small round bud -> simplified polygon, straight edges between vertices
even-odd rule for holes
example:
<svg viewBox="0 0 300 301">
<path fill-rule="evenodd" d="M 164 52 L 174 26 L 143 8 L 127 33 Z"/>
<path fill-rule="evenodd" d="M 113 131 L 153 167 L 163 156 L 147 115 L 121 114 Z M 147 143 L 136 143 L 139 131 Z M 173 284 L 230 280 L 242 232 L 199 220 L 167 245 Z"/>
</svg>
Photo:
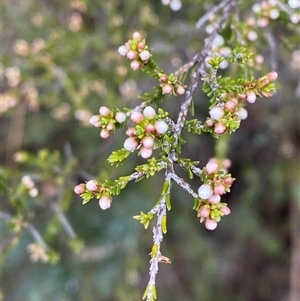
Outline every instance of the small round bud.
<svg viewBox="0 0 300 301">
<path fill-rule="evenodd" d="M 109 122 L 106 127 L 107 130 L 110 131 L 114 130 L 115 128 L 115 126 L 113 122 Z"/>
<path fill-rule="evenodd" d="M 218 107 L 213 107 L 209 112 L 209 114 L 212 119 L 217 120 L 221 119 L 224 115 L 224 110 L 222 108 Z"/>
<path fill-rule="evenodd" d="M 211 210 L 207 207 L 202 207 L 200 210 L 200 217 L 205 218 L 209 217 L 210 211 Z"/>
<path fill-rule="evenodd" d="M 207 218 L 205 221 L 205 225 L 206 229 L 211 230 L 212 230 L 216 229 L 217 225 L 217 222 L 214 220 Z"/>
<path fill-rule="evenodd" d="M 85 191 L 85 189 L 86 185 L 82 183 L 77 185 L 74 187 L 74 192 L 79 195 L 84 193 Z"/>
<path fill-rule="evenodd" d="M 222 206 L 220 209 L 220 210 L 224 215 L 228 215 L 232 212 L 231 211 L 227 206 Z"/>
<path fill-rule="evenodd" d="M 244 108 L 241 107 L 237 112 L 238 116 L 243 120 L 245 120 L 248 116 L 248 111 Z"/>
<path fill-rule="evenodd" d="M 128 52 L 128 50 L 126 46 L 124 45 L 120 46 L 118 49 L 118 53 L 123 56 L 126 56 Z"/>
<path fill-rule="evenodd" d="M 131 115 L 130 117 L 133 122 L 137 124 L 141 123 L 144 119 L 144 117 L 142 113 L 138 111 L 133 111 L 132 110 Z"/>
<path fill-rule="evenodd" d="M 214 121 L 211 119 L 207 119 L 205 123 L 208 127 L 212 127 L 214 125 Z"/>
<path fill-rule="evenodd" d="M 185 92 L 185 88 L 181 85 L 180 85 L 176 87 L 176 94 L 181 95 L 183 95 Z"/>
<path fill-rule="evenodd" d="M 134 32 L 133 35 L 133 39 L 138 40 L 136 41 L 141 41 L 142 39 L 141 34 L 138 32 Z"/>
<path fill-rule="evenodd" d="M 140 69 L 140 68 L 142 64 L 140 61 L 137 61 L 135 60 L 130 63 L 130 68 L 131 66 L 132 70 L 136 71 L 136 70 Z"/>
<path fill-rule="evenodd" d="M 160 76 L 160 80 L 162 83 L 166 83 L 168 80 L 168 76 L 164 74 Z"/>
<path fill-rule="evenodd" d="M 210 174 L 217 173 L 219 169 L 219 167 L 217 163 L 212 161 L 209 161 L 206 165 L 206 170 L 208 174 Z"/>
<path fill-rule="evenodd" d="M 223 134 L 226 130 L 226 126 L 221 122 L 219 122 L 215 124 L 214 132 L 217 134 Z"/>
<path fill-rule="evenodd" d="M 99 189 L 99 185 L 97 181 L 95 180 L 89 180 L 86 184 L 86 189 L 93 192 L 98 190 Z"/>
<path fill-rule="evenodd" d="M 208 200 L 210 203 L 215 204 L 220 203 L 221 198 L 220 195 L 216 194 L 213 194 Z"/>
<path fill-rule="evenodd" d="M 138 50 L 141 51 L 145 48 L 145 43 L 143 42 L 139 42 L 137 46 Z"/>
<path fill-rule="evenodd" d="M 252 91 L 248 91 L 246 95 L 246 100 L 250 103 L 254 103 L 256 100 L 256 94 Z"/>
<path fill-rule="evenodd" d="M 141 150 L 140 153 L 141 157 L 145 158 L 143 159 L 148 159 L 150 156 L 151 158 L 151 156 L 153 152 L 151 148 L 147 148 L 143 146 L 142 148 L 141 146 Z"/>
<path fill-rule="evenodd" d="M 156 121 L 154 125 L 154 127 L 156 131 L 159 135 L 161 135 L 167 132 L 168 128 L 168 125 L 163 121 Z"/>
<path fill-rule="evenodd" d="M 234 112 L 236 107 L 236 103 L 235 102 L 230 100 L 229 102 L 228 100 L 225 104 L 225 110 L 229 111 L 230 112 Z"/>
<path fill-rule="evenodd" d="M 270 72 L 267 74 L 267 75 L 270 81 L 272 82 L 276 80 L 278 76 L 278 73 L 274 71 Z"/>
<path fill-rule="evenodd" d="M 198 190 L 198 194 L 201 199 L 209 199 L 213 194 L 213 190 L 211 186 L 207 184 L 202 184 L 199 188 Z"/>
<path fill-rule="evenodd" d="M 151 55 L 149 51 L 148 50 L 144 50 L 139 54 L 139 58 L 140 57 L 142 61 L 147 61 L 150 57 Z"/>
<path fill-rule="evenodd" d="M 214 190 L 214 194 L 223 195 L 226 191 L 225 186 L 221 184 L 217 184 L 216 186 L 215 184 Z"/>
<path fill-rule="evenodd" d="M 133 60 L 137 58 L 138 56 L 136 51 L 132 50 L 128 51 L 127 55 L 126 55 L 128 59 Z"/>
<path fill-rule="evenodd" d="M 122 112 L 117 112 L 115 115 L 115 119 L 118 123 L 122 123 L 125 122 L 126 118 L 126 114 Z"/>
<path fill-rule="evenodd" d="M 148 106 L 144 108 L 143 113 L 144 117 L 149 120 L 155 118 L 156 114 L 155 109 L 150 106 Z"/>
<path fill-rule="evenodd" d="M 135 138 L 131 137 L 130 137 L 126 139 L 124 143 L 124 148 L 129 151 L 133 151 L 136 150 L 137 146 L 138 146 L 138 142 Z"/>
<path fill-rule="evenodd" d="M 95 126 L 95 124 L 99 122 L 99 116 L 97 115 L 92 116 L 89 120 L 89 123 L 94 126 Z"/>
<path fill-rule="evenodd" d="M 164 84 L 162 87 L 162 93 L 165 94 L 170 94 L 173 90 L 173 86 L 169 84 Z"/>
<path fill-rule="evenodd" d="M 225 160 L 224 158 L 223 164 L 224 168 L 229 169 L 230 168 L 232 163 L 230 159 L 226 158 Z"/>
<path fill-rule="evenodd" d="M 104 139 L 108 138 L 110 134 L 109 130 L 105 129 L 102 129 L 100 133 L 100 137 Z"/>
<path fill-rule="evenodd" d="M 104 117 L 108 117 L 110 115 L 111 111 L 110 109 L 105 106 L 101 106 L 103 107 L 100 107 L 99 111 L 100 115 Z"/>
<path fill-rule="evenodd" d="M 34 187 L 35 188 L 31 188 L 28 193 L 30 197 L 34 198 L 37 197 L 38 193 L 38 189 Z"/>
<path fill-rule="evenodd" d="M 110 208 L 111 206 L 112 199 L 108 196 L 104 195 L 99 199 L 99 205 L 102 210 L 105 210 Z"/>
<path fill-rule="evenodd" d="M 125 134 L 130 137 L 133 137 L 135 133 L 135 129 L 133 127 L 129 127 L 126 131 Z"/>
<path fill-rule="evenodd" d="M 234 177 L 233 179 L 230 175 L 228 178 L 227 176 L 224 180 L 224 184 L 230 186 L 231 186 L 234 181 Z"/>
<path fill-rule="evenodd" d="M 149 134 L 153 133 L 155 130 L 155 129 L 154 125 L 149 123 L 149 125 L 148 123 L 145 127 L 145 132 Z"/>
<path fill-rule="evenodd" d="M 154 145 L 154 141 L 155 141 L 153 137 L 148 136 L 144 137 L 141 141 L 142 145 L 146 148 L 152 149 L 153 145 Z"/>
</svg>

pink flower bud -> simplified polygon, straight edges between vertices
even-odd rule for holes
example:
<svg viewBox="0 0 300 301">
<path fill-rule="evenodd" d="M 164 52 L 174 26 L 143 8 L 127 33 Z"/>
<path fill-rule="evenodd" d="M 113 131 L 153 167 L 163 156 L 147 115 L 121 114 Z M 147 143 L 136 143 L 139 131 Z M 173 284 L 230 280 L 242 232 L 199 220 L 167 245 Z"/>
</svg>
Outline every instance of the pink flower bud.
<svg viewBox="0 0 300 301">
<path fill-rule="evenodd" d="M 208 200 L 210 203 L 215 204 L 220 203 L 221 198 L 220 195 L 216 194 L 213 194 Z"/>
<path fill-rule="evenodd" d="M 214 132 L 217 134 L 223 134 L 226 130 L 226 126 L 221 122 L 219 122 L 215 124 Z"/>
<path fill-rule="evenodd" d="M 246 95 L 246 100 L 250 103 L 254 103 L 256 100 L 256 94 L 252 91 L 248 91 Z"/>
<path fill-rule="evenodd" d="M 114 130 L 115 128 L 115 126 L 113 122 L 109 122 L 106 127 L 107 130 L 110 131 Z"/>
<path fill-rule="evenodd" d="M 230 177 L 226 177 L 224 180 L 224 184 L 228 186 L 232 185 L 233 181 L 234 183 L 234 178 L 233 178 L 229 176 Z"/>
<path fill-rule="evenodd" d="M 241 107 L 237 112 L 237 113 L 242 120 L 245 120 L 248 116 L 248 111 L 246 109 Z"/>
<path fill-rule="evenodd" d="M 130 137 L 134 136 L 135 132 L 135 129 L 133 127 L 129 127 L 126 131 L 125 134 L 129 136 Z"/>
<path fill-rule="evenodd" d="M 154 125 L 156 132 L 160 135 L 161 135 L 167 132 L 168 128 L 168 125 L 163 121 L 156 121 Z"/>
<path fill-rule="evenodd" d="M 74 192 L 79 195 L 84 193 L 85 191 L 85 189 L 86 185 L 82 183 L 74 187 Z"/>
<path fill-rule="evenodd" d="M 110 208 L 111 206 L 112 199 L 108 196 L 104 195 L 99 199 L 99 205 L 102 210 L 105 210 Z"/>
<path fill-rule="evenodd" d="M 124 148 L 129 151 L 133 151 L 136 150 L 137 147 L 139 143 L 138 142 L 135 138 L 131 137 L 130 137 L 126 139 L 124 143 Z"/>
<path fill-rule="evenodd" d="M 99 111 L 100 115 L 104 117 L 108 117 L 110 115 L 111 111 L 110 109 L 105 106 L 101 106 L 103 107 L 100 107 Z"/>
<path fill-rule="evenodd" d="M 267 75 L 270 81 L 272 82 L 276 80 L 278 76 L 278 73 L 274 71 L 270 72 L 267 74 Z"/>
<path fill-rule="evenodd" d="M 160 80 L 162 83 L 166 83 L 168 80 L 168 76 L 164 74 L 160 76 Z"/>
<path fill-rule="evenodd" d="M 109 130 L 105 129 L 102 129 L 100 133 L 100 137 L 104 139 L 108 138 L 110 134 Z"/>
<path fill-rule="evenodd" d="M 211 210 L 207 207 L 202 207 L 200 210 L 200 217 L 205 218 L 209 217 L 210 211 Z"/>
<path fill-rule="evenodd" d="M 226 191 L 225 186 L 221 184 L 218 184 L 214 186 L 214 194 L 223 195 Z"/>
<path fill-rule="evenodd" d="M 261 82 L 262 87 L 263 87 L 267 86 L 270 82 L 269 78 L 263 78 Z"/>
<path fill-rule="evenodd" d="M 128 51 L 127 55 L 126 55 L 128 59 L 133 60 L 137 58 L 138 56 L 136 51 L 132 50 Z"/>
<path fill-rule="evenodd" d="M 209 112 L 209 114 L 212 119 L 217 120 L 221 119 L 224 115 L 224 110 L 222 108 L 218 107 L 213 107 Z"/>
<path fill-rule="evenodd" d="M 153 152 L 151 148 L 147 148 L 143 146 L 144 147 L 141 147 L 140 155 L 145 159 L 149 158 L 149 156 L 150 158 Z"/>
<path fill-rule="evenodd" d="M 119 54 L 123 56 L 126 56 L 128 52 L 128 50 L 126 46 L 124 45 L 123 45 L 119 47 L 118 50 Z"/>
<path fill-rule="evenodd" d="M 154 145 L 154 141 L 155 141 L 153 137 L 148 136 L 144 137 L 141 141 L 142 145 L 146 148 L 152 149 L 153 145 Z"/>
<path fill-rule="evenodd" d="M 133 35 L 133 39 L 139 41 L 143 40 L 142 39 L 141 34 L 138 32 L 134 32 Z"/>
<path fill-rule="evenodd" d="M 122 112 L 117 112 L 115 115 L 115 120 L 119 123 L 123 123 L 126 119 L 126 114 Z"/>
<path fill-rule="evenodd" d="M 220 209 L 220 210 L 224 215 L 228 215 L 232 212 L 231 211 L 227 206 L 222 206 Z"/>
<path fill-rule="evenodd" d="M 236 103 L 235 102 L 230 100 L 229 102 L 228 100 L 225 104 L 225 110 L 229 111 L 230 112 L 234 112 L 236 107 Z"/>
<path fill-rule="evenodd" d="M 154 125 L 149 123 L 149 125 L 148 123 L 145 127 L 145 132 L 149 134 L 153 133 L 155 130 L 155 129 Z"/>
<path fill-rule="evenodd" d="M 224 158 L 223 164 L 224 168 L 229 169 L 230 168 L 232 163 L 231 164 L 231 160 L 226 158 L 225 160 Z"/>
<path fill-rule="evenodd" d="M 218 172 L 219 168 L 218 164 L 215 162 L 209 161 L 206 165 L 206 170 L 208 174 L 212 174 Z"/>
<path fill-rule="evenodd" d="M 138 50 L 141 51 L 145 48 L 145 43 L 143 42 L 139 42 L 137 46 Z"/>
<path fill-rule="evenodd" d="M 214 121 L 211 119 L 207 119 L 205 123 L 208 127 L 212 127 L 214 125 Z"/>
<path fill-rule="evenodd" d="M 86 184 L 86 189 L 92 192 L 97 191 L 99 189 L 99 185 L 97 181 L 95 180 L 89 180 Z"/>
<path fill-rule="evenodd" d="M 139 55 L 142 61 L 147 61 L 150 57 L 151 55 L 149 51 L 147 50 L 143 50 Z"/>
<path fill-rule="evenodd" d="M 181 95 L 183 95 L 185 93 L 185 89 L 182 85 L 178 85 L 176 88 L 176 94 Z"/>
<path fill-rule="evenodd" d="M 138 111 L 133 111 L 132 110 L 131 115 L 130 117 L 133 122 L 137 124 L 141 123 L 144 119 L 144 117 L 142 113 Z"/>
<path fill-rule="evenodd" d="M 89 122 L 90 124 L 95 126 L 96 123 L 99 122 L 99 116 L 97 115 L 92 116 L 89 120 Z"/>
<path fill-rule="evenodd" d="M 162 87 L 162 94 L 170 94 L 173 90 L 173 86 L 169 84 L 164 84 Z"/>
<path fill-rule="evenodd" d="M 217 222 L 214 220 L 207 218 L 205 221 L 205 225 L 206 229 L 211 230 L 212 230 L 216 229 L 217 225 Z"/>
<path fill-rule="evenodd" d="M 211 186 L 207 184 L 202 184 L 199 188 L 198 190 L 198 194 L 201 199 L 209 199 L 213 194 L 213 190 Z"/>
<path fill-rule="evenodd" d="M 148 106 L 144 108 L 143 113 L 144 117 L 149 120 L 155 118 L 156 114 L 155 109 L 150 106 Z"/>
<path fill-rule="evenodd" d="M 142 64 L 140 61 L 137 61 L 135 60 L 131 62 L 130 67 L 133 68 L 131 69 L 135 71 L 139 69 L 140 69 L 140 68 Z"/>
</svg>

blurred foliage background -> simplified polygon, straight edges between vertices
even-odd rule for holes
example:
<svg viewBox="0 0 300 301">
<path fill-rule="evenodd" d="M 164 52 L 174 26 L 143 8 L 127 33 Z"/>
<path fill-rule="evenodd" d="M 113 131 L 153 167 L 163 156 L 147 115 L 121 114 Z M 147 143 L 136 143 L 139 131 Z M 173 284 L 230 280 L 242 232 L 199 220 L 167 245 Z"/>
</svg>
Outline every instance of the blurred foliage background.
<svg viewBox="0 0 300 301">
<path fill-rule="evenodd" d="M 2 4 L 1 123 L 1 274 L 3 299 L 13 301 L 77 301 L 82 300 L 95 301 L 140 300 L 148 280 L 148 254 L 152 245 L 152 232 L 143 228 L 132 216 L 150 209 L 155 203 L 160 194 L 162 183 L 160 175 L 152 179 L 130 184 L 120 196 L 115 197 L 112 208 L 105 212 L 99 209 L 98 202 L 94 200 L 82 207 L 81 200 L 73 192 L 74 185 L 92 178 L 111 179 L 133 172 L 135 164 L 142 162 L 141 158 L 133 156 L 122 166 L 117 169 L 110 167 L 106 160 L 109 154 L 122 146 L 125 137 L 121 131 L 106 140 L 100 139 L 98 130 L 89 125 L 89 119 L 103 105 L 110 107 L 133 107 L 139 104 L 138 95 L 151 90 L 155 82 L 145 75 L 130 70 L 128 62 L 117 53 L 117 48 L 130 38 L 134 31 L 140 31 L 154 50 L 156 61 L 168 72 L 172 72 L 190 60 L 194 54 L 201 50 L 207 29 L 206 24 L 197 30 L 195 24 L 202 15 L 219 1 L 184 0 L 180 9 L 175 4 L 165 5 L 168 1 L 126 0 L 95 1 L 85 0 L 62 1 L 52 0 L 4 0 Z M 160 300 L 243 301 L 296 300 L 299 289 L 299 101 L 300 92 L 299 7 L 295 1 L 270 1 L 263 2 L 279 12 L 268 19 L 268 26 L 256 28 L 257 39 L 248 38 L 246 45 L 256 56 L 256 75 L 260 76 L 274 69 L 279 73 L 278 92 L 273 98 L 260 100 L 248 107 L 249 117 L 230 139 L 228 156 L 232 162 L 231 172 L 236 179 L 231 193 L 225 196 L 233 214 L 223 220 L 217 230 L 210 232 L 204 229 L 192 208 L 192 199 L 174 184 L 172 196 L 173 205 L 168 220 L 168 231 L 163 243 L 163 253 L 172 260 L 172 265 L 160 265 L 157 287 Z M 208 135 L 197 136 L 185 135 L 189 142 L 185 145 L 183 155 L 205 164 L 214 153 L 214 140 Z M 240 1 L 236 14 L 241 34 L 247 36 L 251 17 L 255 16 L 255 1 Z M 204 120 L 209 106 L 199 88 L 194 98 L 196 117 Z M 178 115 L 179 105 L 171 97 L 163 104 L 172 117 Z M 35 240 L 40 241 L 41 236 L 49 248 L 47 255 L 36 249 Z M 225 40 L 226 47 L 239 46 L 240 41 Z M 191 184 L 196 189 L 200 183 L 195 179 Z"/>
</svg>

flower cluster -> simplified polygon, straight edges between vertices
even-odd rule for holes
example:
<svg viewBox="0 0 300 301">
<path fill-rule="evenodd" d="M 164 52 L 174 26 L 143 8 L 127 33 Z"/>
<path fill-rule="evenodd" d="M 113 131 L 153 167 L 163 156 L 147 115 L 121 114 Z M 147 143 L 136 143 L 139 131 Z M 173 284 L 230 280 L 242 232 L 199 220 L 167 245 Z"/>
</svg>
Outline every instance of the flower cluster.
<svg viewBox="0 0 300 301">
<path fill-rule="evenodd" d="M 205 222 L 205 227 L 209 230 L 214 230 L 217 226 L 217 224 L 220 220 L 222 216 L 230 214 L 230 209 L 228 208 L 226 203 L 221 203 L 221 195 L 225 194 L 225 193 L 230 191 L 230 188 L 235 179 L 231 177 L 231 175 L 227 173 L 227 169 L 230 165 L 230 161 L 227 159 L 221 162 L 213 158 L 206 165 L 202 172 L 205 179 L 205 183 L 200 186 L 198 190 L 198 195 L 201 200 L 197 209 L 198 213 L 197 216 L 200 217 L 200 223 Z"/>
<path fill-rule="evenodd" d="M 210 117 L 207 118 L 205 124 L 207 130 L 213 132 L 218 135 L 224 134 L 226 132 L 230 133 L 235 131 L 239 127 L 240 121 L 246 119 L 248 115 L 247 111 L 244 107 L 246 101 L 252 104 L 255 102 L 257 97 L 271 97 L 273 92 L 274 82 L 277 79 L 278 75 L 274 70 L 266 75 L 256 80 L 252 80 L 244 84 L 243 89 L 244 89 L 243 93 L 224 93 L 222 94 L 218 103 L 210 109 L 209 113 Z"/>
<path fill-rule="evenodd" d="M 137 70 L 144 66 L 147 63 L 151 56 L 151 53 L 148 47 L 145 42 L 145 38 L 143 40 L 139 32 L 135 32 L 133 35 L 133 40 L 131 40 L 127 41 L 124 45 L 120 46 L 118 49 L 119 54 L 126 57 L 130 60 L 132 61 L 130 65 L 133 70 Z"/>
<path fill-rule="evenodd" d="M 122 125 L 126 120 L 126 115 L 124 112 L 112 110 L 104 106 L 103 105 L 99 110 L 100 115 L 95 115 L 90 118 L 90 124 L 98 128 L 101 128 L 100 136 L 105 139 L 109 137 L 111 133 L 112 132 L 118 127 Z"/>
<path fill-rule="evenodd" d="M 110 194 L 104 185 L 102 185 L 99 181 L 95 180 L 89 180 L 88 182 L 79 184 L 78 185 L 74 187 L 74 192 L 79 195 L 83 195 L 86 194 L 89 198 L 94 197 L 95 197 L 100 200 L 99 201 L 99 205 L 102 210 L 105 210 L 111 207 L 112 199 L 111 195 Z"/>
<path fill-rule="evenodd" d="M 181 83 L 177 78 L 177 77 L 172 74 L 171 73 L 168 77 L 166 74 L 163 74 L 159 73 L 159 79 L 161 83 L 160 85 L 162 89 L 162 94 L 182 95 L 185 93 L 185 88 L 186 86 Z"/>
<path fill-rule="evenodd" d="M 38 194 L 38 190 L 35 186 L 35 184 L 31 178 L 30 176 L 26 175 L 22 177 L 21 181 L 27 192 L 29 196 L 33 198 L 37 196 Z"/>
<path fill-rule="evenodd" d="M 135 127 L 129 127 L 126 132 L 126 135 L 129 136 L 124 143 L 124 148 L 127 150 L 132 152 L 139 148 L 140 148 L 140 154 L 143 158 L 147 159 L 152 155 L 155 142 L 155 138 L 156 138 L 166 133 L 168 129 L 168 125 L 164 120 L 160 119 L 160 115 L 157 115 L 155 109 L 150 106 L 144 108 L 143 112 L 137 111 L 136 110 L 132 111 L 130 117 L 131 121 L 135 124 Z"/>
<path fill-rule="evenodd" d="M 49 261 L 49 257 L 45 248 L 45 247 L 38 243 L 32 243 L 27 246 L 27 251 L 29 252 L 30 256 L 30 260 L 33 262 L 37 262 L 39 261 L 45 263 Z"/>
</svg>

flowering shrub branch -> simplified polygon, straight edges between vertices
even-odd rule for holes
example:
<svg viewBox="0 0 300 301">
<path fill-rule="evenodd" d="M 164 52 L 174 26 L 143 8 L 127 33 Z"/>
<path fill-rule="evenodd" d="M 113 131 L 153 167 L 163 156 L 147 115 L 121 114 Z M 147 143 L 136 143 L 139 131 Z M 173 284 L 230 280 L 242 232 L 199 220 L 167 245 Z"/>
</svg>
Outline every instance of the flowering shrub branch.
<svg viewBox="0 0 300 301">
<path fill-rule="evenodd" d="M 111 207 L 114 195 L 120 194 L 130 181 L 136 181 L 154 176 L 158 171 L 165 170 L 165 178 L 160 198 L 154 207 L 147 213 L 142 212 L 134 217 L 147 229 L 151 220 L 156 216 L 156 223 L 153 229 L 153 244 L 150 255 L 150 278 L 142 299 L 149 301 L 157 299 L 155 284 L 159 263 L 171 263 L 171 259 L 161 254 L 161 243 L 167 231 L 167 211 L 171 209 L 171 187 L 173 181 L 194 198 L 193 209 L 197 212 L 197 216 L 208 230 L 215 230 L 222 217 L 230 214 L 230 210 L 225 202 L 221 202 L 222 195 L 228 193 L 235 179 L 227 172 L 231 162 L 225 158 L 213 158 L 202 168 L 196 167 L 200 162 L 180 157 L 182 147 L 186 141 L 181 137 L 184 129 L 196 135 L 207 133 L 217 139 L 225 133 L 230 134 L 236 131 L 240 126 L 241 121 L 247 117 L 246 103 L 254 103 L 258 97 L 271 97 L 275 90 L 274 82 L 277 77 L 277 72 L 273 71 L 259 78 L 251 77 L 250 63 L 252 58 L 246 47 L 237 47 L 227 54 L 216 53 L 212 51 L 214 39 L 228 22 L 230 16 L 238 1 L 225 0 L 215 7 L 215 11 L 222 9 L 222 14 L 215 22 L 213 32 L 205 39 L 203 48 L 193 59 L 174 73 L 168 74 L 158 67 L 154 59 L 154 52 L 138 32 L 133 33 L 133 38 L 118 48 L 118 53 L 130 61 L 130 67 L 135 71 L 145 72 L 159 82 L 152 92 L 148 92 L 139 97 L 144 101 L 135 108 L 113 109 L 103 106 L 99 109 L 99 115 L 91 116 L 90 123 L 100 130 L 100 136 L 105 139 L 128 124 L 130 125 L 125 132 L 127 137 L 122 148 L 113 152 L 108 159 L 109 164 L 117 166 L 125 161 L 132 153 L 136 152 L 148 162 L 135 167 L 135 171 L 131 175 L 123 176 L 115 180 L 107 180 L 103 182 L 93 179 L 78 185 L 74 188 L 75 193 L 81 196 L 84 204 L 94 198 L 98 199 L 100 208 L 105 210 Z M 209 115 L 203 123 L 197 119 L 188 120 L 188 112 L 193 108 L 193 95 L 202 80 L 202 90 L 208 97 L 210 102 Z M 170 118 L 169 114 L 157 105 L 169 95 L 176 96 L 184 95 L 176 123 Z M 229 65 L 238 64 L 244 76 L 238 78 L 224 77 L 218 73 L 220 66 L 225 62 Z M 196 192 L 186 180 L 178 176 L 173 168 L 175 164 L 186 170 L 190 179 L 196 177 L 200 179 L 202 183 Z M 181 80 L 191 69 L 191 83 L 187 86 Z M 200 26 L 209 17 L 205 16 L 196 23 Z M 154 150 L 160 150 L 158 156 L 154 155 Z"/>
</svg>

